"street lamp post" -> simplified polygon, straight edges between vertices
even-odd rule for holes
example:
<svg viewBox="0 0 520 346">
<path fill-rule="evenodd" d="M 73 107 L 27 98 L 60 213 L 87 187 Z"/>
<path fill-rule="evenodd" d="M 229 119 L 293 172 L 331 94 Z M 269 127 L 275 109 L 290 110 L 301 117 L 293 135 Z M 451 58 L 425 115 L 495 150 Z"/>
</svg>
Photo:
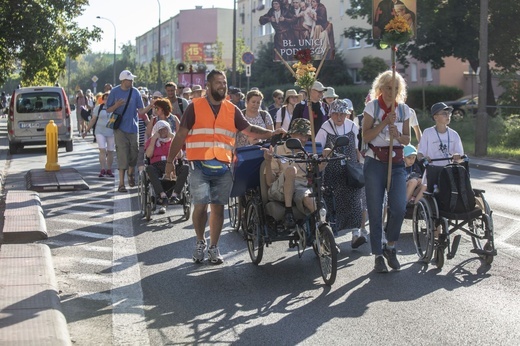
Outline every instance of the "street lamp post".
<svg viewBox="0 0 520 346">
<path fill-rule="evenodd" d="M 158 52 L 157 56 L 158 74 L 158 85 L 157 90 L 160 90 L 162 86 L 161 73 L 161 7 L 160 2 L 161 1 L 157 0 L 158 4 L 159 11 L 158 28 Z"/>
<path fill-rule="evenodd" d="M 106 20 L 108 21 L 113 25 L 114 31 L 114 41 L 113 60 L 113 86 L 116 86 L 116 39 L 117 35 L 116 31 L 116 27 L 112 20 L 109 19 L 104 17 L 98 16 L 95 18 L 100 19 Z"/>
</svg>

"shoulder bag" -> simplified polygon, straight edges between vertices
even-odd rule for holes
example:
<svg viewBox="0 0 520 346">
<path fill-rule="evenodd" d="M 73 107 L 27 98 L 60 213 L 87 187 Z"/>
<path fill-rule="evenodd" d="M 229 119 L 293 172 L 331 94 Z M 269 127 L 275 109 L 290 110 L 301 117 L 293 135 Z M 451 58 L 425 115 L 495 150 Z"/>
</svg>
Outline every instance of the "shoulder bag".
<svg viewBox="0 0 520 346">
<path fill-rule="evenodd" d="M 128 106 L 133 90 L 133 87 L 130 91 L 124 108 L 122 114 L 119 114 L 115 112 L 112 112 L 106 126 L 108 128 L 115 130 L 119 128 L 124 114 Z"/>
</svg>

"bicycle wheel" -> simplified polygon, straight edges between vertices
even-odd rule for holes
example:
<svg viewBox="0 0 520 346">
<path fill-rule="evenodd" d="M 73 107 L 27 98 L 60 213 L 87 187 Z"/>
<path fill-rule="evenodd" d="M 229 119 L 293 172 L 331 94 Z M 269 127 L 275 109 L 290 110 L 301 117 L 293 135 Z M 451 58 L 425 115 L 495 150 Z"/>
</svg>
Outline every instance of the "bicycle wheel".
<svg viewBox="0 0 520 346">
<path fill-rule="evenodd" d="M 235 231 L 239 230 L 240 224 L 239 212 L 240 213 L 239 197 L 230 197 L 228 201 L 228 212 L 230 223 L 230 227 Z"/>
<path fill-rule="evenodd" d="M 245 223 L 246 227 L 245 232 L 249 254 L 253 264 L 257 265 L 261 262 L 263 255 L 264 247 L 264 243 L 262 231 L 262 226 L 260 220 L 259 209 L 258 211 L 259 206 L 255 203 L 256 199 L 252 199 L 247 203 L 246 210 L 246 221 Z"/>
<path fill-rule="evenodd" d="M 476 198 L 477 206 L 482 209 L 483 213 L 479 218 L 475 219 L 471 223 L 472 227 L 469 227 L 473 233 L 471 237 L 474 249 L 479 253 L 479 257 L 484 260 L 486 264 L 491 265 L 494 259 L 494 255 L 496 251 L 494 247 L 494 242 L 493 221 L 491 215 L 491 210 L 489 205 L 483 195 Z"/>
<path fill-rule="evenodd" d="M 413 214 L 412 225 L 413 237 L 417 255 L 422 262 L 429 263 L 432 257 L 434 248 L 434 235 L 433 224 L 431 218 L 431 212 L 427 201 L 423 199 L 418 202 L 414 208 Z"/>
<path fill-rule="evenodd" d="M 317 248 L 319 256 L 320 268 L 322 275 L 322 277 L 326 285 L 331 286 L 335 282 L 337 273 L 337 249 L 335 241 L 333 232 L 331 228 L 328 224 L 324 224 L 320 226 L 316 235 L 316 240 Z"/>
</svg>

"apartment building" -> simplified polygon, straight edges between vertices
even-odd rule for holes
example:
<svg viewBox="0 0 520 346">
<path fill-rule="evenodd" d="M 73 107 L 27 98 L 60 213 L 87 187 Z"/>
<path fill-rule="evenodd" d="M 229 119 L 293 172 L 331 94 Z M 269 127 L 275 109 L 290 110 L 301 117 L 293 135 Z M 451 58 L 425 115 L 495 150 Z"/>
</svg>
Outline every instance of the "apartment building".
<svg viewBox="0 0 520 346">
<path fill-rule="evenodd" d="M 204 63 L 210 70 L 213 66 L 217 41 L 222 43 L 222 58 L 226 65 L 231 65 L 232 53 L 233 9 L 203 8 L 203 6 L 197 6 L 193 9 L 183 10 L 160 25 L 160 48 L 162 61 L 169 62 L 173 59 L 177 63 L 181 62 Z M 141 64 L 151 62 L 157 55 L 159 43 L 157 38 L 159 34 L 158 26 L 136 38 L 136 46 L 137 62 Z"/>
</svg>

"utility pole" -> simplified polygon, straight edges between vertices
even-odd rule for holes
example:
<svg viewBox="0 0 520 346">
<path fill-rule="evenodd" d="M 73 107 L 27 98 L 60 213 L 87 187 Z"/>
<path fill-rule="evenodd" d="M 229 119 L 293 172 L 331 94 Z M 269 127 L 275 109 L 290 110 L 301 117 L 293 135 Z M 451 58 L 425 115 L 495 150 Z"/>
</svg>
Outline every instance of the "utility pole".
<svg viewBox="0 0 520 346">
<path fill-rule="evenodd" d="M 488 125 L 487 102 L 488 68 L 488 6 L 489 0 L 480 0 L 480 26 L 479 49 L 479 67 L 480 72 L 478 98 L 478 109 L 475 136 L 475 156 L 487 156 L 488 134 Z"/>
<path fill-rule="evenodd" d="M 159 11 L 158 28 L 158 51 L 157 56 L 158 76 L 158 86 L 155 90 L 161 90 L 162 86 L 161 71 L 161 7 L 160 2 L 161 1 L 157 0 L 158 4 Z"/>
<path fill-rule="evenodd" d="M 236 19 L 237 15 L 236 0 L 233 0 L 233 6 L 234 4 L 233 11 L 233 34 L 232 61 L 232 85 L 235 86 L 237 85 L 237 81 L 236 72 L 237 68 L 236 59 L 237 61 L 236 52 L 236 29 L 237 23 Z"/>
</svg>

